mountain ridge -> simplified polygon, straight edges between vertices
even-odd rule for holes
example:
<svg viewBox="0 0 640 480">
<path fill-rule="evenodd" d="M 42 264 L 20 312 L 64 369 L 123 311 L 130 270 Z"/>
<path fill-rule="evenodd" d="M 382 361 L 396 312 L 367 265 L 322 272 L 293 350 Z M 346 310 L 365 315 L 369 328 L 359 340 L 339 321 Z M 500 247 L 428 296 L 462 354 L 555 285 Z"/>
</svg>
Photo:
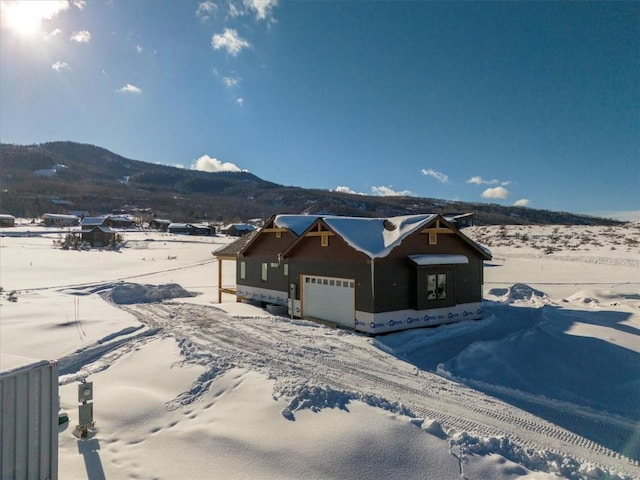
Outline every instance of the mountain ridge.
<svg viewBox="0 0 640 480">
<path fill-rule="evenodd" d="M 175 221 L 210 221 L 233 222 L 285 213 L 317 213 L 374 217 L 385 217 L 421 213 L 439 213 L 447 215 L 472 212 L 476 224 L 566 224 L 613 225 L 623 223 L 614 220 L 570 213 L 490 204 L 462 202 L 419 197 L 391 197 L 371 196 L 282 185 L 262 179 L 248 172 L 204 172 L 130 159 L 98 146 L 67 141 L 60 141 L 29 145 L 0 144 L 0 211 L 17 216 L 38 217 L 44 213 L 66 213 L 71 210 L 88 212 L 93 215 L 138 208 Z"/>
</svg>

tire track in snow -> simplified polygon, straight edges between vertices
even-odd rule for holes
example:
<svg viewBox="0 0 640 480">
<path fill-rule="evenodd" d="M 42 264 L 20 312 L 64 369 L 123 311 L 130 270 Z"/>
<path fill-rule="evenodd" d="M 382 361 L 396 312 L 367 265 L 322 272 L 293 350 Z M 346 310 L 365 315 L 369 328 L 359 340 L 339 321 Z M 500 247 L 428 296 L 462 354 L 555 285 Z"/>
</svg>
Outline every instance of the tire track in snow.
<svg viewBox="0 0 640 480">
<path fill-rule="evenodd" d="M 215 307 L 189 304 L 162 303 L 119 306 L 151 327 L 161 328 L 179 338 L 187 338 L 200 348 L 227 364 L 260 371 L 275 379 L 323 384 L 347 392 L 357 391 L 364 395 L 376 394 L 388 400 L 401 402 L 417 415 L 440 422 L 446 429 L 471 433 L 483 437 L 506 437 L 523 448 L 556 453 L 623 472 L 636 472 L 632 475 L 640 477 L 639 464 L 596 442 L 576 434 L 494 397 L 429 372 L 416 371 L 415 367 L 381 351 L 368 343 L 369 338 L 358 334 L 306 325 L 277 317 L 246 319 L 232 317 Z M 615 424 L 608 424 L 612 432 L 619 432 Z"/>
</svg>

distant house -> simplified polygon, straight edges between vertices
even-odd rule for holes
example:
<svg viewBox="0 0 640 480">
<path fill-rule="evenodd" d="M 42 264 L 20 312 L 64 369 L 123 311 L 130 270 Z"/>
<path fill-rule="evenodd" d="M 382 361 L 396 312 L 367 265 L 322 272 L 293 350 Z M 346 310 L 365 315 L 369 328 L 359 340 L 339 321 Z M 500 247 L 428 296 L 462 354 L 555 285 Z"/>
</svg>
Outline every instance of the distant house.
<svg viewBox="0 0 640 480">
<path fill-rule="evenodd" d="M 172 222 L 170 220 L 162 219 L 156 219 L 158 218 L 151 220 L 149 223 L 149 228 L 160 231 L 167 231 L 167 230 L 169 226 Z"/>
<path fill-rule="evenodd" d="M 0 214 L 0 227 L 14 227 L 15 225 L 15 218 L 13 215 L 7 214 Z"/>
<path fill-rule="evenodd" d="M 100 248 L 114 245 L 117 241 L 117 231 L 107 226 L 95 225 L 93 226 L 83 226 L 81 232 L 81 241 L 89 245 L 94 248 Z"/>
<path fill-rule="evenodd" d="M 85 228 L 96 226 L 101 226 L 113 228 L 122 229 L 130 228 L 136 224 L 131 217 L 126 216 L 104 215 L 106 216 L 88 217 L 84 217 L 81 222 L 81 225 Z"/>
<path fill-rule="evenodd" d="M 325 321 L 367 333 L 379 333 L 452 322 L 463 319 L 477 319 L 482 317 L 481 307 L 483 276 L 483 261 L 491 258 L 491 254 L 460 232 L 456 226 L 437 213 L 387 218 L 370 218 L 327 216 L 281 215 L 272 217 L 242 249 L 236 257 L 236 294 L 239 298 L 286 306 L 291 316 Z"/>
<path fill-rule="evenodd" d="M 170 223 L 167 228 L 167 232 L 175 234 L 191 235 L 208 236 L 215 235 L 215 227 L 204 224 L 178 223 Z"/>
<path fill-rule="evenodd" d="M 459 228 L 463 228 L 473 226 L 474 222 L 474 213 L 466 213 L 463 214 L 446 215 L 446 219 L 451 222 L 455 224 Z"/>
<path fill-rule="evenodd" d="M 85 229 L 92 228 L 98 226 L 107 226 L 107 216 L 99 216 L 97 217 L 86 217 L 82 218 L 81 222 L 81 226 Z"/>
<path fill-rule="evenodd" d="M 224 226 L 221 230 L 224 234 L 231 236 L 242 236 L 252 232 L 256 230 L 256 227 L 254 225 L 245 223 L 235 223 L 237 224 L 232 224 Z"/>
<path fill-rule="evenodd" d="M 136 226 L 135 220 L 130 216 L 126 215 L 106 215 L 106 224 L 112 228 L 125 229 L 131 228 Z"/>
<path fill-rule="evenodd" d="M 77 226 L 80 222 L 80 218 L 74 215 L 54 214 L 46 213 L 42 215 L 43 226 L 54 227 L 66 227 Z"/>
</svg>

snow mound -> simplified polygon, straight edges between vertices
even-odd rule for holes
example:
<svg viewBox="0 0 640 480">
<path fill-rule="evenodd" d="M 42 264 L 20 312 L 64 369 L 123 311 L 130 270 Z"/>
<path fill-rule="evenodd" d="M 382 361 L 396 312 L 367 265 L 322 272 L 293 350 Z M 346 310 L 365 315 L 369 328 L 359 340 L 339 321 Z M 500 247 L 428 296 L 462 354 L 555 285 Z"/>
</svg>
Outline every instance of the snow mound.
<svg viewBox="0 0 640 480">
<path fill-rule="evenodd" d="M 599 295 L 591 290 L 581 290 L 566 298 L 565 301 L 572 303 L 580 303 L 590 305 L 596 305 L 600 303 Z"/>
<path fill-rule="evenodd" d="M 507 436 L 495 437 L 479 437 L 466 432 L 459 432 L 452 435 L 449 441 L 452 452 L 459 449 L 461 461 L 466 462 L 469 456 L 475 455 L 486 456 L 493 454 L 497 454 L 534 472 L 548 472 L 565 479 L 604 480 L 632 480 L 630 476 L 614 471 L 602 468 L 587 462 L 582 463 L 571 457 L 551 452 L 547 450 L 538 450 L 522 447 L 511 442 Z M 522 470 L 519 475 L 524 475 L 526 471 Z"/>
<path fill-rule="evenodd" d="M 146 285 L 131 283 L 124 283 L 114 286 L 108 294 L 110 300 L 114 303 L 120 305 L 124 305 L 142 303 L 157 303 L 168 299 L 190 297 L 196 296 L 195 293 L 189 292 L 177 284 L 173 283 L 161 285 Z"/>
<path fill-rule="evenodd" d="M 282 397 L 290 399 L 288 405 L 283 409 L 282 414 L 287 420 L 295 421 L 294 412 L 309 409 L 314 412 L 318 412 L 326 408 L 338 408 L 348 412 L 348 404 L 352 401 L 359 401 L 368 405 L 395 413 L 413 417 L 409 409 L 397 402 L 390 402 L 379 395 L 339 390 L 326 386 L 313 385 L 307 382 L 300 384 L 279 382 L 276 388 L 278 392 L 273 394 L 275 399 Z"/>
<path fill-rule="evenodd" d="M 510 303 L 515 302 L 530 302 L 534 303 L 539 300 L 546 299 L 547 297 L 545 293 L 526 284 L 521 283 L 517 283 L 507 288 L 495 288 L 490 290 L 489 293 L 495 296 L 500 297 L 501 301 Z"/>
</svg>

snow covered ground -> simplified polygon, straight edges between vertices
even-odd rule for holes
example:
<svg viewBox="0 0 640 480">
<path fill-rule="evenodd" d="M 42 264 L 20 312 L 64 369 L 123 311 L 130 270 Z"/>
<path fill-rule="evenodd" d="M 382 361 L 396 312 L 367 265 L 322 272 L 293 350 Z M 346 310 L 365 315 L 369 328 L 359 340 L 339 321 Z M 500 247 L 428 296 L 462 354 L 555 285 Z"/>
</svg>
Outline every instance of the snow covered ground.
<svg viewBox="0 0 640 480">
<path fill-rule="evenodd" d="M 640 224 L 617 227 L 470 227 L 464 233 L 491 248 L 494 258 L 485 268 L 485 300 L 489 313 L 486 319 L 372 337 L 275 316 L 227 296 L 217 304 L 217 264 L 211 252 L 232 240 L 224 237 L 185 237 L 159 233 L 125 232 L 126 246 L 119 251 L 61 251 L 52 244 L 61 234 L 34 225 L 0 230 L 0 353 L 59 361 L 61 409 L 70 415 L 70 425 L 60 426 L 60 479 L 140 478 L 175 479 L 255 478 L 266 479 L 390 478 L 453 479 L 640 478 Z M 93 380 L 96 428 L 89 439 L 79 440 L 72 433 L 77 421 L 77 381 Z M 225 262 L 223 283 L 234 283 L 232 264 Z"/>
</svg>

